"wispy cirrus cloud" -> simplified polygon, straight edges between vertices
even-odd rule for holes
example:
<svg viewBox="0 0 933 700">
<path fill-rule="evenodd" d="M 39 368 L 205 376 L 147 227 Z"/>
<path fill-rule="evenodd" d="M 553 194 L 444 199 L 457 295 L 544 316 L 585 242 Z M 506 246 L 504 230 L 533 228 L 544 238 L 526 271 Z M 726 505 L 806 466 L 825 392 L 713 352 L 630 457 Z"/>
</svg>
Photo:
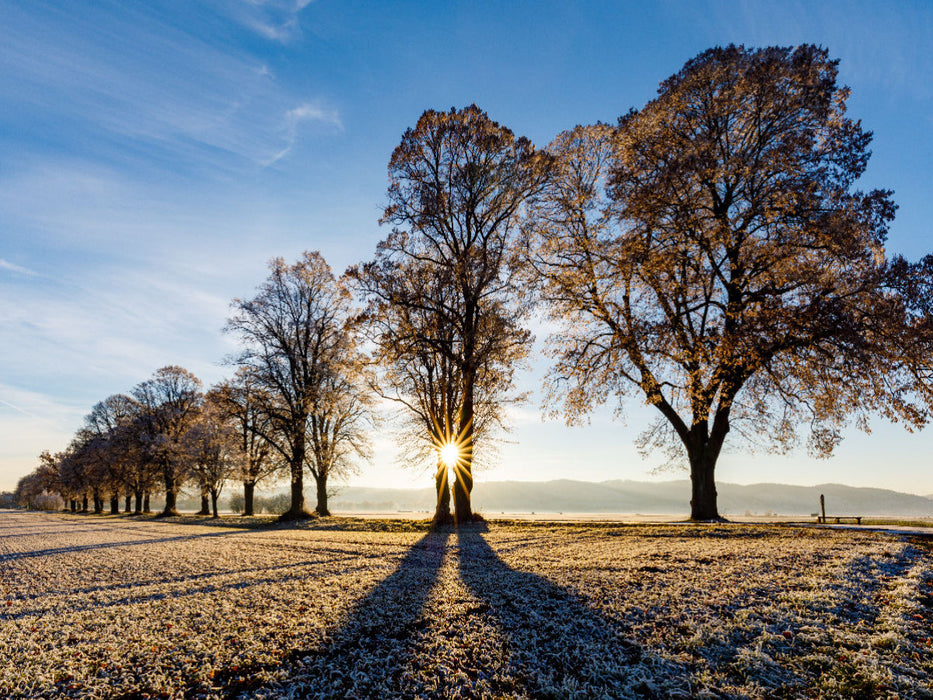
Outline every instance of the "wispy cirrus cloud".
<svg viewBox="0 0 933 700">
<path fill-rule="evenodd" d="M 299 127 L 304 123 L 317 123 L 331 126 L 339 130 L 343 128 L 339 113 L 334 109 L 329 109 L 318 103 L 303 103 L 297 107 L 287 110 L 284 115 L 282 129 L 285 135 L 286 145 L 269 159 L 264 165 L 269 166 L 280 160 L 289 154 L 298 141 Z"/>
<path fill-rule="evenodd" d="M 32 276 L 38 276 L 38 273 L 30 269 L 10 262 L 4 259 L 0 258 L 0 269 L 16 273 L 21 275 Z"/>
<path fill-rule="evenodd" d="M 224 1 L 218 4 L 219 11 L 227 13 L 241 24 L 265 39 L 288 45 L 303 36 L 299 15 L 313 0 L 249 0 L 239 3 L 232 3 Z"/>
<path fill-rule="evenodd" d="M 214 168 L 221 171 L 276 162 L 295 145 L 298 123 L 311 119 L 339 124 L 337 112 L 292 91 L 277 79 L 265 56 L 235 50 L 206 30 L 220 19 L 199 15 L 192 9 L 185 22 L 163 17 L 157 9 L 142 5 L 117 12 L 100 7 L 88 9 L 67 6 L 59 11 L 0 8 L 0 23 L 7 28 L 0 50 L 0 93 L 9 98 L 12 116 L 33 114 L 79 135 L 69 141 L 68 148 L 93 147 L 98 157 L 110 152 L 114 158 L 136 157 L 148 166 L 163 163 L 165 168 Z M 280 6 L 270 3 L 236 5 L 249 15 L 285 17 L 283 22 L 256 25 L 257 31 L 266 26 L 267 38 L 280 41 L 297 28 L 298 5 Z M 301 112 L 306 105 L 316 106 L 318 117 Z M 228 17 L 226 21 L 248 23 L 248 18 Z"/>
</svg>

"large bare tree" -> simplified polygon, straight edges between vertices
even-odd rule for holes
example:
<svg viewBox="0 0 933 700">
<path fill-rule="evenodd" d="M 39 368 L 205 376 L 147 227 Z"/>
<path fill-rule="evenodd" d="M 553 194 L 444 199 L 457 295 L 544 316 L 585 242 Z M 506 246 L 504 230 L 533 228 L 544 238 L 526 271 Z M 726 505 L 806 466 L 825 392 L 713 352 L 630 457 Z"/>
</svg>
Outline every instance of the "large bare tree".
<svg viewBox="0 0 933 700">
<path fill-rule="evenodd" d="M 423 112 L 415 127 L 406 131 L 389 161 L 389 201 L 381 221 L 393 226 L 392 232 L 378 247 L 376 260 L 361 267 L 356 274 L 366 294 L 391 304 L 408 305 L 438 319 L 434 323 L 444 337 L 426 338 L 410 346 L 413 353 L 426 351 L 449 362 L 456 375 L 457 394 L 456 424 L 451 432 L 458 445 L 453 498 L 458 522 L 473 520 L 471 497 L 477 385 L 483 370 L 498 371 L 522 355 L 531 335 L 522 327 L 523 310 L 516 302 L 509 263 L 524 201 L 541 187 L 547 176 L 549 157 L 535 150 L 530 142 L 496 123 L 474 105 L 459 110 Z M 419 274 L 441 283 L 438 295 L 426 293 L 438 286 L 433 284 L 412 298 L 397 283 L 398 275 Z"/>
<path fill-rule="evenodd" d="M 732 46 L 707 50 L 663 83 L 654 101 L 620 119 L 617 127 L 580 127 L 560 135 L 549 148 L 558 160 L 556 175 L 534 205 L 535 224 L 527 241 L 527 260 L 541 294 L 562 330 L 554 339 L 558 360 L 550 378 L 551 397 L 563 399 L 566 416 L 574 420 L 611 396 L 637 396 L 659 411 L 659 420 L 643 439 L 642 448 L 679 446 L 692 479 L 691 515 L 696 520 L 718 519 L 715 466 L 731 427 L 780 451 L 796 443 L 799 424 L 809 425 L 809 447 L 815 454 L 829 455 L 852 416 L 863 429 L 873 411 L 915 426 L 928 420 L 931 372 L 930 259 L 918 265 L 885 258 L 884 241 L 895 208 L 889 192 L 854 189 L 868 162 L 870 134 L 845 114 L 849 90 L 836 85 L 837 63 L 817 47 L 748 49 Z"/>
<path fill-rule="evenodd" d="M 234 312 L 225 329 L 240 336 L 245 348 L 235 359 L 261 393 L 263 411 L 268 418 L 268 426 L 255 428 L 289 465 L 291 485 L 291 504 L 283 519 L 308 517 L 304 504 L 304 468 L 309 467 L 317 482 L 318 514 L 327 514 L 326 483 L 334 471 L 349 466 L 349 453 L 364 447 L 362 414 L 358 388 L 353 377 L 356 348 L 349 325 L 350 295 L 318 252 L 305 252 L 298 262 L 291 266 L 279 258 L 270 262 L 270 274 L 253 300 L 233 300 Z"/>
</svg>

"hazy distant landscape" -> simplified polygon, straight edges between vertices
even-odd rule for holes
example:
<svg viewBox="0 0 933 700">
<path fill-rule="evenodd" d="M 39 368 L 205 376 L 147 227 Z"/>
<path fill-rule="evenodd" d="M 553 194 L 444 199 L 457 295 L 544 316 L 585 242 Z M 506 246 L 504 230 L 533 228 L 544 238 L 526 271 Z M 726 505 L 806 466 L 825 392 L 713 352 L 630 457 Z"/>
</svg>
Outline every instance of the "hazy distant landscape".
<svg viewBox="0 0 933 700">
<path fill-rule="evenodd" d="M 477 511 L 493 517 L 501 513 L 553 513 L 686 514 L 690 496 L 690 482 L 686 479 L 655 482 L 624 480 L 593 482 L 562 480 L 542 482 L 495 481 L 476 483 L 472 494 Z M 717 487 L 723 515 L 790 515 L 808 516 L 818 511 L 820 493 L 826 496 L 827 514 L 916 517 L 933 516 L 933 498 L 884 489 L 854 487 L 838 484 L 799 486 L 780 484 L 757 484 L 743 485 L 719 483 Z M 433 511 L 435 496 L 434 488 L 412 489 L 392 489 L 357 487 L 338 488 L 331 500 L 335 511 L 366 512 Z"/>
</svg>

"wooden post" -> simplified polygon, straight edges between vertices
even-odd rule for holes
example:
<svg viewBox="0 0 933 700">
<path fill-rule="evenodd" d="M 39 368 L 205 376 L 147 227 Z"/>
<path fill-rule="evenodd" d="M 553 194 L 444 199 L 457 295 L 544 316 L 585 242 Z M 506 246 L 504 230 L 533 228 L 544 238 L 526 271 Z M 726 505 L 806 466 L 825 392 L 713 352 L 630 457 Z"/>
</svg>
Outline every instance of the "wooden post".
<svg viewBox="0 0 933 700">
<path fill-rule="evenodd" d="M 820 521 L 822 524 L 826 524 L 825 503 L 824 495 L 820 494 L 821 517 Z"/>
</svg>

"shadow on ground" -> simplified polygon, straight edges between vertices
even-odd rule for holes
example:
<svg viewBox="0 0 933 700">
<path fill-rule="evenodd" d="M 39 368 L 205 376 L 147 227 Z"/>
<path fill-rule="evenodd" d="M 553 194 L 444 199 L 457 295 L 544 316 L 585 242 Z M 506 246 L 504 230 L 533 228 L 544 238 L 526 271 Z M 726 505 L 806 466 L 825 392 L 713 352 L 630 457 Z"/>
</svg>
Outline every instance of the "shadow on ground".
<svg viewBox="0 0 933 700">
<path fill-rule="evenodd" d="M 670 682 L 684 675 L 684 670 L 654 656 L 648 657 L 640 646 L 630 640 L 625 629 L 589 606 L 584 599 L 536 574 L 514 569 L 502 561 L 479 532 L 458 533 L 460 575 L 472 594 L 488 607 L 488 615 L 502 638 L 502 655 L 507 658 L 508 674 L 513 685 L 497 689 L 505 693 L 531 697 L 612 697 L 641 698 L 689 696 L 688 688 L 678 689 Z"/>
<path fill-rule="evenodd" d="M 475 697 L 488 694 L 504 697 L 624 697 L 629 698 L 690 697 L 686 669 L 644 652 L 617 622 L 603 616 L 576 594 L 533 573 L 515 570 L 500 559 L 479 530 L 461 530 L 456 536 L 460 578 L 478 604 L 468 612 L 494 636 L 481 642 L 492 647 L 495 668 L 476 668 L 460 677 L 436 678 L 446 697 Z M 224 697 L 278 697 L 285 694 L 297 697 L 415 697 L 412 674 L 425 666 L 424 631 L 433 624 L 424 611 L 444 561 L 450 533 L 434 531 L 417 542 L 394 571 L 353 608 L 342 625 L 322 647 L 293 650 L 281 665 L 217 673 L 213 679 Z M 262 685 L 256 678 L 271 673 L 282 680 Z M 460 621 L 453 620 L 451 645 L 461 644 L 457 631 Z M 478 692 L 472 683 L 482 675 L 486 691 Z"/>
<path fill-rule="evenodd" d="M 280 684 L 263 684 L 256 679 L 260 671 L 271 671 L 272 667 L 240 669 L 215 673 L 214 684 L 221 686 L 223 697 L 279 697 L 288 689 L 298 697 L 386 697 L 384 689 L 399 687 L 402 665 L 397 660 L 407 654 L 411 641 L 429 623 L 421 616 L 426 601 L 434 586 L 445 555 L 449 532 L 431 532 L 419 540 L 404 557 L 396 570 L 353 607 L 344 623 L 323 646 L 315 648 L 299 648 L 289 653 L 283 665 L 288 677 Z M 186 695 L 194 695 L 197 689 L 191 688 Z"/>
</svg>

